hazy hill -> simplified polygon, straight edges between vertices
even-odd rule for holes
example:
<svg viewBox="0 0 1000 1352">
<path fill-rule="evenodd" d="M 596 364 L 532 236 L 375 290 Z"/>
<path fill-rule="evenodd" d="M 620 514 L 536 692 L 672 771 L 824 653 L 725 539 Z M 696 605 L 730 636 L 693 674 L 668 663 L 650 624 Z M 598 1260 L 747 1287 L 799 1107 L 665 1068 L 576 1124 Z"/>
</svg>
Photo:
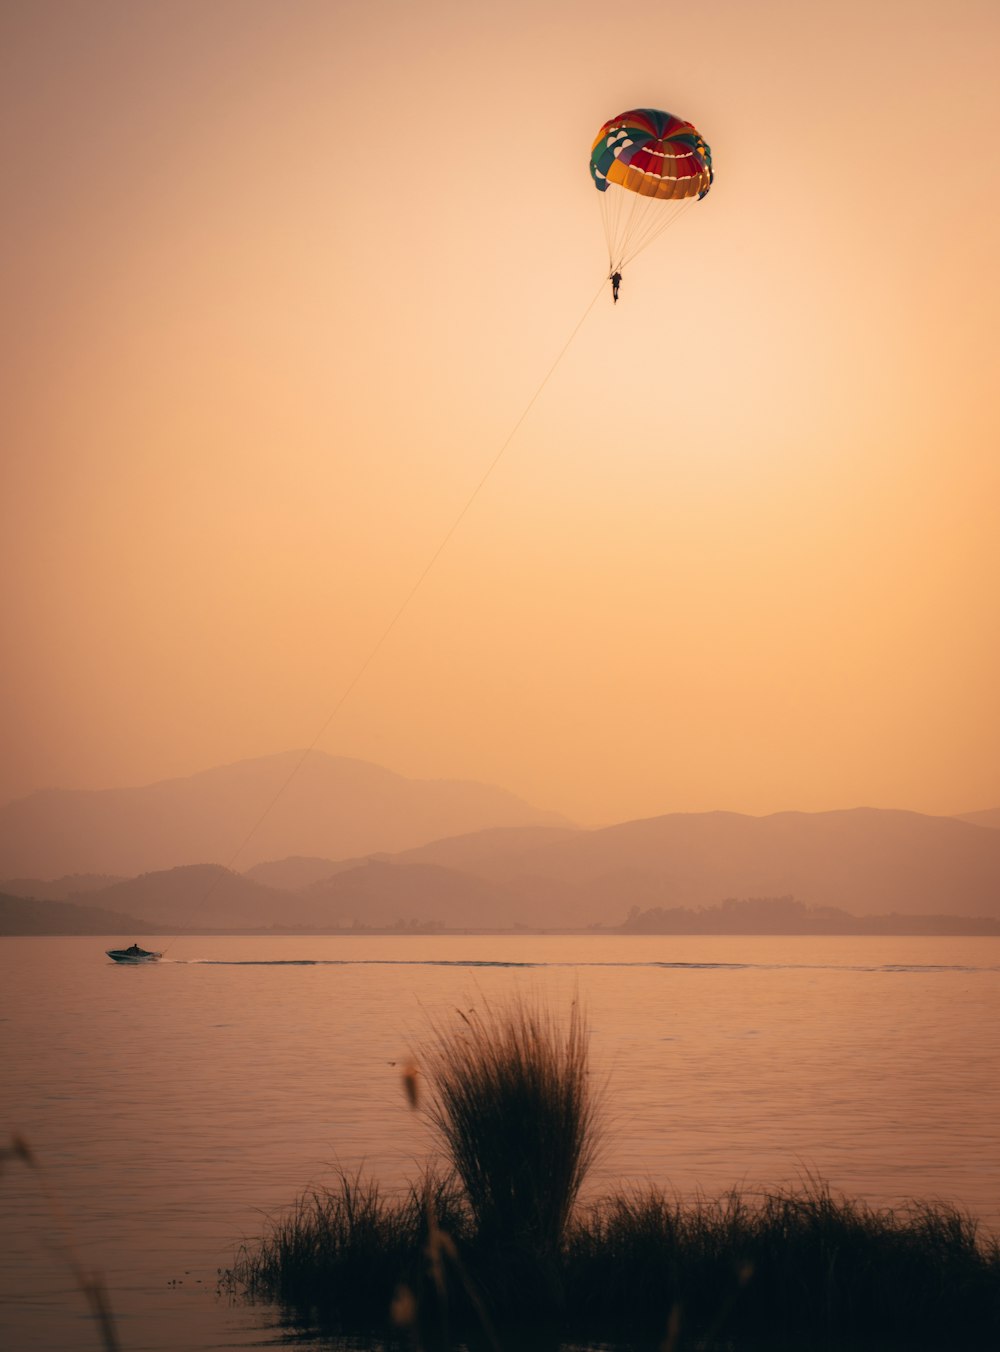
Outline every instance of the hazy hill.
<svg viewBox="0 0 1000 1352">
<path fill-rule="evenodd" d="M 630 907 L 709 906 L 728 896 L 795 896 L 817 906 L 836 906 L 862 916 L 897 911 L 914 914 L 1000 915 L 1000 834 L 960 820 L 899 811 L 858 809 L 814 814 L 782 813 L 760 818 L 731 813 L 677 814 L 630 822 L 600 830 L 572 833 L 531 845 L 516 839 L 512 849 L 498 851 L 496 837 L 488 834 L 461 847 L 464 870 L 495 886 L 547 924 L 584 924 L 622 919 Z M 441 841 L 409 853 L 407 858 L 448 865 L 456 856 L 456 841 Z"/>
<path fill-rule="evenodd" d="M 290 752 L 211 769 L 196 775 L 136 788 L 97 791 L 48 789 L 0 807 L 0 874 L 53 877 L 75 871 L 131 875 L 204 861 L 228 862 L 286 782 L 302 753 Z M 294 855 L 340 858 L 403 850 L 436 838 L 474 832 L 485 827 L 562 823 L 562 818 L 538 811 L 504 790 L 470 782 L 410 780 L 367 762 L 310 752 L 239 858 L 241 867 Z"/>
<path fill-rule="evenodd" d="M 53 900 L 39 900 L 0 893 L 0 935 L 99 935 L 134 938 L 138 935 L 163 932 L 162 925 L 151 925 L 148 921 L 100 907 Z"/>
<path fill-rule="evenodd" d="M 236 929 L 278 926 L 327 928 L 357 924 L 381 927 L 400 921 L 436 921 L 448 927 L 503 927 L 510 924 L 511 908 L 505 897 L 480 879 L 435 865 L 407 864 L 374 859 L 350 864 L 323 881 L 295 892 L 275 889 L 216 865 L 189 866 L 142 875 L 94 894 L 92 900 L 114 911 L 126 910 L 133 916 L 146 917 L 145 928 L 151 929 L 152 916 L 173 927 Z"/>
<path fill-rule="evenodd" d="M 400 861 L 419 863 L 437 863 L 453 868 L 477 872 L 495 865 L 501 873 L 510 871 L 505 861 L 517 860 L 534 850 L 560 844 L 566 844 L 588 833 L 569 826 L 530 826 L 526 827 L 498 827 L 432 842 L 400 853 L 397 857 Z"/>
<path fill-rule="evenodd" d="M 154 917 L 171 926 L 198 928 L 268 927 L 285 919 L 287 895 L 217 865 L 193 865 L 144 874 L 92 894 L 87 899 L 93 903 L 150 919 Z"/>
<path fill-rule="evenodd" d="M 356 866 L 365 861 L 361 859 L 342 860 L 338 861 L 317 857 L 292 856 L 284 859 L 262 862 L 244 871 L 244 876 L 254 881 L 279 890 L 298 891 Z"/>
<path fill-rule="evenodd" d="M 120 876 L 111 874 L 72 874 L 48 881 L 36 878 L 14 878 L 0 881 L 0 893 L 21 897 L 30 897 L 41 900 L 66 901 L 104 889 L 123 880 Z"/>
<path fill-rule="evenodd" d="M 816 814 L 784 813 L 759 818 L 730 813 L 673 814 L 592 831 L 545 827 L 491 829 L 435 841 L 380 860 L 380 867 L 341 860 L 336 872 L 298 893 L 330 918 L 371 917 L 365 923 L 391 923 L 397 918 L 437 919 L 450 926 L 510 926 L 518 923 L 568 927 L 620 923 L 631 908 L 712 907 L 728 896 L 796 896 L 817 907 L 836 907 L 858 916 L 881 916 L 893 911 L 908 915 L 1000 916 L 1000 836 L 964 821 L 905 812 L 860 809 Z M 295 861 L 277 861 L 272 876 L 295 877 Z M 316 872 L 330 868 L 330 861 L 310 861 Z"/>
<path fill-rule="evenodd" d="M 526 827 L 498 827 L 443 839 L 392 855 L 382 852 L 364 857 L 336 860 L 312 857 L 294 857 L 264 862 L 245 870 L 244 876 L 271 887 L 291 891 L 308 889 L 334 876 L 370 863 L 373 859 L 403 864 L 430 862 L 454 870 L 461 870 L 471 863 L 474 871 L 488 860 L 537 845 L 564 839 L 575 833 L 578 828 L 548 826 Z"/>
<path fill-rule="evenodd" d="M 469 874 L 436 865 L 378 860 L 371 860 L 296 893 L 294 901 L 287 901 L 287 914 L 301 917 L 298 924 L 344 924 L 353 921 L 376 926 L 393 925 L 398 920 L 436 921 L 450 928 L 510 927 L 514 922 L 517 904 L 501 890 Z"/>
<path fill-rule="evenodd" d="M 970 823 L 995 829 L 1000 829 L 1000 808 L 995 808 L 964 814 L 959 814 L 958 819 Z"/>
<path fill-rule="evenodd" d="M 786 813 L 757 818 L 728 813 L 674 814 L 593 831 L 529 828 L 479 831 L 368 860 L 284 859 L 243 876 L 212 864 L 150 873 L 86 895 L 87 904 L 142 918 L 145 930 L 163 924 L 201 928 L 292 926 L 391 925 L 398 921 L 436 921 L 450 928 L 619 925 L 634 907 L 642 912 L 715 907 L 726 897 L 793 897 L 813 908 L 831 907 L 859 916 L 1000 917 L 1000 832 L 955 819 L 900 812 L 860 809 L 818 814 Z M 295 882 L 319 874 L 322 878 L 292 890 L 263 885 L 261 876 Z"/>
</svg>

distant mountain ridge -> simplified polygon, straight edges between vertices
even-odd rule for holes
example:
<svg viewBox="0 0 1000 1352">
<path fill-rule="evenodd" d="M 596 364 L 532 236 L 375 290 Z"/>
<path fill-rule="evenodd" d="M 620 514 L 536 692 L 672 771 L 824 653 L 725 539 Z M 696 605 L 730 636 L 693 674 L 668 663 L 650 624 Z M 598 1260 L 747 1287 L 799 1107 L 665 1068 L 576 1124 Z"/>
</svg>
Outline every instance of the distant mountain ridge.
<svg viewBox="0 0 1000 1352">
<path fill-rule="evenodd" d="M 1000 808 L 995 808 L 970 813 L 958 814 L 958 819 L 977 825 L 1000 830 Z"/>
<path fill-rule="evenodd" d="M 472 782 L 410 779 L 367 762 L 312 751 L 283 753 L 210 769 L 195 775 L 134 788 L 103 790 L 44 790 L 0 807 L 0 876 L 47 878 L 72 873 L 108 873 L 128 876 L 203 862 L 225 863 L 233 858 L 256 822 L 260 822 L 240 857 L 240 865 L 290 856 L 361 857 L 377 852 L 396 852 L 439 838 L 496 826 L 566 823 L 558 814 L 542 812 L 502 789 Z"/>
<path fill-rule="evenodd" d="M 453 928 L 620 926 L 629 913 L 714 908 L 727 898 L 792 897 L 812 908 L 833 908 L 855 916 L 1000 917 L 1000 832 L 956 819 L 874 809 L 858 809 L 824 813 L 783 813 L 757 818 L 731 813 L 673 814 L 590 831 L 556 827 L 495 828 L 446 838 L 396 853 L 332 860 L 315 857 L 275 860 L 240 875 L 220 867 L 203 865 L 151 873 L 86 895 L 87 903 L 169 924 L 196 928 L 389 926 L 401 921 L 435 922 Z"/>
<path fill-rule="evenodd" d="M 140 918 L 99 907 L 56 900 L 40 900 L 0 893 L 0 935 L 128 935 L 135 936 L 142 933 L 164 932 L 163 927 Z"/>
<path fill-rule="evenodd" d="M 994 916 L 1000 914 L 1000 834 L 959 820 L 901 811 L 864 808 L 822 813 L 779 813 L 757 818 L 734 813 L 674 814 L 622 823 L 465 866 L 483 880 L 510 885 L 522 899 L 544 907 L 560 923 L 601 923 L 609 914 L 623 916 L 630 907 L 711 906 L 728 897 L 793 895 L 811 905 L 839 907 L 860 915 L 896 912 Z M 409 851 L 406 858 L 442 863 L 451 846 L 446 842 Z"/>
<path fill-rule="evenodd" d="M 218 865 L 189 865 L 173 869 L 145 874 L 88 896 L 88 902 L 160 920 L 176 927 L 207 928 L 269 927 L 285 915 L 286 895 Z"/>
<path fill-rule="evenodd" d="M 310 856 L 294 856 L 281 860 L 266 861 L 245 870 L 244 877 L 281 891 L 297 891 L 328 879 L 338 872 L 343 872 L 362 863 L 365 859 L 339 860 Z"/>
<path fill-rule="evenodd" d="M 21 897 L 30 897 L 40 900 L 65 901 L 76 900 L 92 892 L 99 891 L 126 880 L 119 875 L 109 874 L 73 874 L 50 880 L 44 880 L 36 878 L 16 878 L 0 880 L 0 893 Z"/>
</svg>

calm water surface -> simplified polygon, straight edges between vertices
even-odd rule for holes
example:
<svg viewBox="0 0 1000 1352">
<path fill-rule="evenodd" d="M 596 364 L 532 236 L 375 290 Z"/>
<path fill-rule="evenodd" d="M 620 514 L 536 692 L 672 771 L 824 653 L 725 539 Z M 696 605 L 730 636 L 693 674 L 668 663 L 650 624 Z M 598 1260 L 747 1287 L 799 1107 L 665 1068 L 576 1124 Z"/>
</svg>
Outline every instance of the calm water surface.
<svg viewBox="0 0 1000 1352">
<path fill-rule="evenodd" d="M 0 1128 L 21 1132 L 42 1160 L 49 1191 L 85 1262 L 106 1275 L 125 1349 L 249 1349 L 283 1341 L 278 1312 L 232 1305 L 216 1294 L 216 1271 L 230 1263 L 236 1245 L 337 1164 L 365 1167 L 392 1184 L 414 1174 L 431 1145 L 402 1099 L 398 1066 L 434 1016 L 517 992 L 540 993 L 563 1008 L 579 992 L 592 1024 L 592 1063 L 607 1085 L 611 1130 L 592 1192 L 625 1180 L 656 1180 L 686 1194 L 741 1183 L 792 1184 L 809 1168 L 845 1191 L 879 1203 L 919 1196 L 954 1199 L 1000 1230 L 1000 940 L 887 938 L 527 937 L 185 938 L 156 942 L 170 959 L 152 967 L 117 967 L 105 958 L 101 939 L 0 939 L 0 1042 L 3 1052 Z M 62 1232 L 28 1170 L 10 1165 L 0 1177 L 0 1346 L 13 1352 L 59 1352 L 100 1346 L 56 1245 Z"/>
</svg>

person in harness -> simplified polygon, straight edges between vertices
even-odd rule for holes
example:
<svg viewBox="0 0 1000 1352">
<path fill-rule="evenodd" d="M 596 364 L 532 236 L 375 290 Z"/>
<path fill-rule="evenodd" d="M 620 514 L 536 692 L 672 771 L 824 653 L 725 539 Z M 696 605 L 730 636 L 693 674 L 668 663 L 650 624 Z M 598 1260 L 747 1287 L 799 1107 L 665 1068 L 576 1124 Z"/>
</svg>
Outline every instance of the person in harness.
<svg viewBox="0 0 1000 1352">
<path fill-rule="evenodd" d="M 613 292 L 613 300 L 616 304 L 619 297 L 619 289 L 622 279 L 621 272 L 617 270 L 610 276 Z"/>
</svg>

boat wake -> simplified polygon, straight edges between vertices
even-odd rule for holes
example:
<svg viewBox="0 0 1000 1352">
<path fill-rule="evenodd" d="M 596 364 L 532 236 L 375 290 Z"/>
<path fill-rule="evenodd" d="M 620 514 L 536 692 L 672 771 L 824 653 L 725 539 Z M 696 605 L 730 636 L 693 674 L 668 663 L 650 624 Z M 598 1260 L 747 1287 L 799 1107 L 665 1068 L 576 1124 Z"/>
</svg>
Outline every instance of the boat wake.
<svg viewBox="0 0 1000 1352">
<path fill-rule="evenodd" d="M 660 969 L 670 971 L 836 971 L 879 974 L 999 973 L 1000 966 L 972 966 L 956 964 L 869 964 L 750 963 L 639 961 L 528 961 L 469 959 L 342 958 L 236 959 L 214 958 L 166 958 L 161 965 L 189 965 L 251 967 L 364 967 L 368 966 L 487 969 Z"/>
</svg>

